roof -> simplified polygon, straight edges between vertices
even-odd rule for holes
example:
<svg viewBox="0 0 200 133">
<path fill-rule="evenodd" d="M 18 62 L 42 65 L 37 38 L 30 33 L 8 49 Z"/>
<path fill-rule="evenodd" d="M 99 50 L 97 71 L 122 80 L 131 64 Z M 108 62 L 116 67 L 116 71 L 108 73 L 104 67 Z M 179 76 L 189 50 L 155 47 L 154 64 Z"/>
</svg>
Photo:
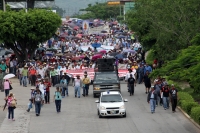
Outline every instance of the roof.
<svg viewBox="0 0 200 133">
<path fill-rule="evenodd" d="M 102 92 L 102 96 L 103 95 L 116 94 L 120 94 L 120 92 L 116 91 L 109 91 L 109 94 L 106 90 L 106 92 Z"/>
</svg>

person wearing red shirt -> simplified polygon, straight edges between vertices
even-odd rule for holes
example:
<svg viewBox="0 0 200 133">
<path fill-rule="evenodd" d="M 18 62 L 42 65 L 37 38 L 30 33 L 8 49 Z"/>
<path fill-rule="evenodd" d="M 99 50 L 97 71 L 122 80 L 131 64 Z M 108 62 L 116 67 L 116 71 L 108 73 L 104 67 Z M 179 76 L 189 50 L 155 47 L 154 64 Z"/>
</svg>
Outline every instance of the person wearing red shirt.
<svg viewBox="0 0 200 133">
<path fill-rule="evenodd" d="M 48 103 L 49 105 L 50 101 L 50 90 L 51 84 L 48 80 L 48 78 L 46 78 L 44 84 L 46 86 L 46 90 L 45 101 L 46 105 Z"/>
</svg>

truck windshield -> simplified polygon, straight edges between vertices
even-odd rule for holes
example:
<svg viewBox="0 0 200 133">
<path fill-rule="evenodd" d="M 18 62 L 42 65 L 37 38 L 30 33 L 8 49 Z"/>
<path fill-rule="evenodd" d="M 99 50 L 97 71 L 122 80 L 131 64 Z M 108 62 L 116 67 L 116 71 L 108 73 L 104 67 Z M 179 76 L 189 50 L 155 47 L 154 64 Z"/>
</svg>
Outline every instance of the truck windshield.
<svg viewBox="0 0 200 133">
<path fill-rule="evenodd" d="M 97 74 L 95 78 L 95 80 L 102 80 L 100 81 L 105 80 L 118 80 L 117 74 L 113 73 L 107 73 L 103 74 Z"/>
<path fill-rule="evenodd" d="M 113 95 L 115 94 L 111 95 L 103 95 L 101 98 L 101 102 L 122 102 L 122 97 L 118 94 Z"/>
</svg>

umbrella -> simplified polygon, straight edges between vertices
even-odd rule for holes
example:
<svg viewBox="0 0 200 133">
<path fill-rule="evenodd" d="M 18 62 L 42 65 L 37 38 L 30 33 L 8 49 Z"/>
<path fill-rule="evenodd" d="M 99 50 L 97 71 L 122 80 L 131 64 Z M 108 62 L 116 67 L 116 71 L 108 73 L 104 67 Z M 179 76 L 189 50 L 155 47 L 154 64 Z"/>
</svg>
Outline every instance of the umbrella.
<svg viewBox="0 0 200 133">
<path fill-rule="evenodd" d="M 101 47 L 101 44 L 99 43 L 94 43 L 93 42 L 92 47 L 96 48 Z"/>
<path fill-rule="evenodd" d="M 126 49 L 128 50 L 124 50 L 123 53 L 125 53 L 129 52 L 135 54 L 137 52 L 134 50 Z"/>
<path fill-rule="evenodd" d="M 64 56 L 74 56 L 74 54 L 72 53 L 68 53 L 64 54 Z"/>
<path fill-rule="evenodd" d="M 15 77 L 15 75 L 13 74 L 8 74 L 6 75 L 5 75 L 3 79 L 9 79 Z"/>
<path fill-rule="evenodd" d="M 99 52 L 105 54 L 106 52 L 106 50 L 102 50 Z"/>
<path fill-rule="evenodd" d="M 72 60 L 77 60 L 75 61 L 80 60 L 82 59 L 79 57 L 73 57 Z"/>
<path fill-rule="evenodd" d="M 49 48 L 45 51 L 56 51 L 58 50 L 51 48 Z"/>
<path fill-rule="evenodd" d="M 118 59 L 123 59 L 125 57 L 121 54 L 117 54 L 115 57 Z"/>
<path fill-rule="evenodd" d="M 125 36 L 120 35 L 120 36 L 117 37 L 118 39 L 127 37 Z"/>
<path fill-rule="evenodd" d="M 57 53 L 56 56 L 63 56 L 63 53 Z"/>
<path fill-rule="evenodd" d="M 96 54 L 98 55 L 94 55 L 92 58 L 92 60 L 96 60 L 103 57 L 102 56 L 101 54 Z"/>
<path fill-rule="evenodd" d="M 67 84 L 56 84 L 55 87 L 67 87 Z"/>
<path fill-rule="evenodd" d="M 68 37 L 68 34 L 64 34 L 60 35 L 61 38 L 65 38 Z"/>
</svg>

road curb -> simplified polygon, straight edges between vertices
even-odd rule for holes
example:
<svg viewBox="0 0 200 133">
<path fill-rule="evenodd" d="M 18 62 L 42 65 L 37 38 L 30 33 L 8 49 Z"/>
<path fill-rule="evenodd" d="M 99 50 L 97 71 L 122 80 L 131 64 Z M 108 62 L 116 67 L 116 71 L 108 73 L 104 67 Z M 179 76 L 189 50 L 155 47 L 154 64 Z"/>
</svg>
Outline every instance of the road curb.
<svg viewBox="0 0 200 133">
<path fill-rule="evenodd" d="M 185 117 L 189 119 L 196 127 L 200 129 L 200 125 L 193 120 L 185 111 L 180 108 L 182 107 L 177 106 L 178 109 L 183 113 Z"/>
</svg>

